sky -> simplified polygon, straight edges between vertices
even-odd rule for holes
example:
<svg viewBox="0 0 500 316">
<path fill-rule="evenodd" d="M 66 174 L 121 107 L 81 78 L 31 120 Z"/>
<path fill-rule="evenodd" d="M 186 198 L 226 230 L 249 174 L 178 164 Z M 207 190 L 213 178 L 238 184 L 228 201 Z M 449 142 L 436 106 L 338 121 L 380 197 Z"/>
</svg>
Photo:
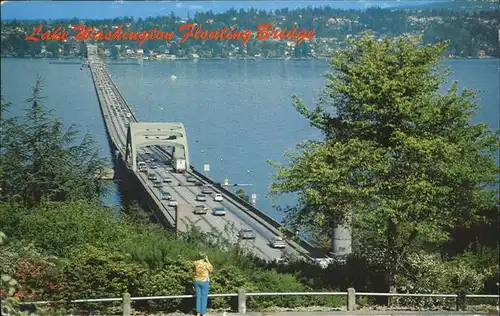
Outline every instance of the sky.
<svg viewBox="0 0 500 316">
<path fill-rule="evenodd" d="M 437 2 L 445 2 L 440 0 L 424 1 L 360 1 L 331 1 L 324 0 L 308 1 L 186 1 L 111 1 L 2 1 L 1 20 L 20 19 L 66 19 L 75 17 L 81 19 L 102 19 L 129 16 L 145 18 L 151 16 L 168 15 L 172 12 L 177 16 L 186 17 L 189 12 L 192 16 L 198 11 L 206 11 L 211 10 L 216 13 L 227 11 L 232 7 L 238 10 L 254 7 L 267 10 L 273 10 L 286 7 L 291 9 L 312 6 L 318 7 L 327 5 L 334 8 L 353 9 L 365 9 L 369 7 L 378 6 L 384 8 L 421 5 Z"/>
</svg>

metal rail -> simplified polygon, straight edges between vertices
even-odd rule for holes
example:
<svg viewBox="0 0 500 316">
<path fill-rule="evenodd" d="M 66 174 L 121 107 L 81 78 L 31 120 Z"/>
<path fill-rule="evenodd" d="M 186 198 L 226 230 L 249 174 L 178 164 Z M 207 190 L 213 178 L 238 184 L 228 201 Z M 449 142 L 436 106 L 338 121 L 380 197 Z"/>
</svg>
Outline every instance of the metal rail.
<svg viewBox="0 0 500 316">
<path fill-rule="evenodd" d="M 344 296 L 349 294 L 349 291 L 345 292 L 263 292 L 245 293 L 245 296 L 327 296 Z M 415 293 L 388 293 L 366 292 L 354 292 L 354 296 L 372 296 L 395 297 L 425 297 L 448 298 L 457 298 L 458 294 L 441 294 L 431 293 L 427 294 Z M 97 302 L 124 301 L 124 297 L 117 297 L 113 298 L 81 299 L 65 301 L 44 301 L 22 302 L 20 304 L 34 305 L 41 304 L 74 303 Z M 130 301 L 151 300 L 178 299 L 195 298 L 195 295 L 171 295 L 169 296 L 157 296 L 135 297 L 130 297 Z M 470 294 L 463 297 L 468 298 L 500 298 L 500 295 L 478 294 Z M 209 294 L 208 297 L 234 297 L 241 296 L 241 292 L 239 293 L 229 293 Z"/>
</svg>

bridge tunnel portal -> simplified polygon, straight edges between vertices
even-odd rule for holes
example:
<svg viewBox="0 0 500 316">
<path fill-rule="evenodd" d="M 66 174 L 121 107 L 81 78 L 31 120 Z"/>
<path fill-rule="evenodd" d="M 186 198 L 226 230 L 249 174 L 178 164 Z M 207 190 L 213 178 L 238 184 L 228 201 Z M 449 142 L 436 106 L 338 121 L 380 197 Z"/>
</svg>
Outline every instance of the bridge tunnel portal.
<svg viewBox="0 0 500 316">
<path fill-rule="evenodd" d="M 189 153 L 186 132 L 183 124 L 178 122 L 174 123 L 139 123 L 135 122 L 128 125 L 125 160 L 135 173 L 137 170 L 137 151 L 139 147 L 151 145 L 163 145 L 172 146 L 175 148 L 181 147 L 183 150 L 176 151 L 182 153 L 186 162 L 186 166 L 190 167 Z"/>
</svg>

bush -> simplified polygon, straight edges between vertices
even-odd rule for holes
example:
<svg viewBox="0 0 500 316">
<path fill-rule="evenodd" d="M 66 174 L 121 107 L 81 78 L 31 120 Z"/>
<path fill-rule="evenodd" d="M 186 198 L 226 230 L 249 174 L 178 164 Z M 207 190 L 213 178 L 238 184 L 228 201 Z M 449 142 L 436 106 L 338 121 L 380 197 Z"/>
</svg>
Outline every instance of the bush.
<svg viewBox="0 0 500 316">
<path fill-rule="evenodd" d="M 49 202 L 43 203 L 39 206 L 29 211 L 20 211 L 21 218 L 14 237 L 22 238 L 31 241 L 38 247 L 51 254 L 63 256 L 67 256 L 74 248 L 85 244 L 89 244 L 107 246 L 112 245 L 118 241 L 125 240 L 132 229 L 126 221 L 121 221 L 113 216 L 112 210 L 106 208 L 102 208 L 95 204 L 83 201 L 69 202 L 71 203 Z"/>
<path fill-rule="evenodd" d="M 47 253 L 60 255 L 58 260 L 32 255 L 23 258 L 15 256 L 8 262 L 18 262 L 18 274 L 33 291 L 29 293 L 29 299 L 60 300 L 91 298 L 119 297 L 126 291 L 135 296 L 148 296 L 194 294 L 191 262 L 201 250 L 208 253 L 214 268 L 211 278 L 211 293 L 237 293 L 241 287 L 250 292 L 261 291 L 304 291 L 308 289 L 293 274 L 282 274 L 264 267 L 259 267 L 259 262 L 248 255 L 241 245 L 234 244 L 226 251 L 218 249 L 218 244 L 224 242 L 221 238 L 195 230 L 191 233 L 179 237 L 154 224 L 134 223 L 125 216 L 117 217 L 113 210 L 82 201 L 69 202 L 47 202 L 29 210 L 19 210 L 15 236 L 24 244 L 32 243 L 32 249 L 45 249 Z M 193 299 L 137 301 L 133 306 L 139 310 L 190 311 L 194 305 Z M 249 307 L 254 308 L 268 307 L 274 305 L 285 307 L 294 307 L 311 302 L 319 302 L 306 297 L 267 297 L 249 300 Z M 217 298 L 209 299 L 210 308 L 226 310 L 236 306 L 235 298 Z M 76 307 L 81 310 L 106 310 L 106 304 L 65 305 L 67 308 Z M 0 205 L 0 209 L 9 209 L 8 205 Z"/>
<path fill-rule="evenodd" d="M 462 256 L 456 257 L 451 260 L 445 261 L 435 255 L 420 252 L 409 255 L 405 272 L 400 275 L 398 281 L 399 287 L 397 292 L 406 293 L 420 293 L 424 294 L 441 293 L 456 294 L 460 293 L 467 294 L 471 294 L 476 293 L 482 289 L 484 282 L 488 277 L 488 273 L 471 265 L 467 257 Z M 424 308 L 434 308 L 438 306 L 443 306 L 454 307 L 456 300 L 447 298 L 419 297 L 406 297 L 396 299 L 400 305 Z"/>
<path fill-rule="evenodd" d="M 180 256 L 175 259 L 167 259 L 161 271 L 144 274 L 141 280 L 141 285 L 139 292 L 139 296 L 158 296 L 181 295 L 193 294 L 192 285 L 192 271 L 190 262 Z M 135 305 L 137 309 L 152 311 L 173 311 L 181 309 L 184 301 L 181 299 L 166 299 L 162 300 L 139 301 Z"/>
<path fill-rule="evenodd" d="M 1 277 L 1 285 L 0 289 L 1 305 L 1 314 L 10 315 L 20 315 L 18 316 L 33 315 L 29 311 L 23 310 L 19 307 L 21 300 L 21 296 L 16 294 L 16 292 L 20 286 L 17 280 L 13 278 L 7 273 L 5 268 L 2 264 Z M 4 245 L 6 239 L 6 235 L 0 231 L 0 246 L 2 246 L 0 253 L 0 258 L 4 259 L 9 258 L 16 258 L 19 256 L 12 250 L 16 249 L 12 246 L 7 249 Z M 37 313 L 44 311 L 36 306 L 30 308 Z"/>
<path fill-rule="evenodd" d="M 219 269 L 215 268 L 211 278 L 211 293 L 238 293 L 239 289 L 243 288 L 247 291 L 252 291 L 257 288 L 249 281 L 248 276 L 254 271 L 246 271 L 231 265 L 222 265 Z M 225 310 L 237 307 L 237 297 L 232 297 L 228 298 L 224 297 L 215 297 L 210 299 L 209 306 L 215 309 Z"/>
</svg>

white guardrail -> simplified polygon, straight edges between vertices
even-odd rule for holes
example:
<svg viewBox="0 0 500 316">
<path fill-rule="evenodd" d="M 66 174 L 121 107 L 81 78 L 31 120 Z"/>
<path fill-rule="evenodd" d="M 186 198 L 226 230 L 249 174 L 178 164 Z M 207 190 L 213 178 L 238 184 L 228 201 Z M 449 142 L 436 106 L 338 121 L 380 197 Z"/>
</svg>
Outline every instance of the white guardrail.
<svg viewBox="0 0 500 316">
<path fill-rule="evenodd" d="M 458 300 L 461 298 L 465 299 L 470 298 L 483 298 L 498 299 L 500 295 L 472 294 L 468 295 L 448 294 L 431 294 L 409 293 L 384 293 L 362 292 L 356 292 L 354 288 L 350 288 L 345 292 L 272 292 L 246 293 L 245 289 L 241 289 L 236 293 L 214 294 L 207 295 L 210 297 L 238 297 L 238 303 L 237 310 L 239 314 L 244 314 L 247 312 L 246 305 L 246 298 L 253 296 L 345 296 L 347 304 L 347 311 L 356 311 L 356 296 L 372 296 L 395 297 L 424 297 L 447 298 L 453 298 L 457 299 L 457 310 L 459 310 L 459 304 Z M 20 302 L 20 305 L 40 305 L 68 303 L 80 303 L 105 302 L 122 301 L 123 316 L 129 316 L 132 314 L 131 301 L 152 300 L 184 299 L 196 297 L 194 295 L 155 296 L 143 297 L 131 297 L 129 293 L 124 293 L 122 297 L 113 298 L 81 299 L 66 301 L 47 301 L 25 302 Z"/>
</svg>

